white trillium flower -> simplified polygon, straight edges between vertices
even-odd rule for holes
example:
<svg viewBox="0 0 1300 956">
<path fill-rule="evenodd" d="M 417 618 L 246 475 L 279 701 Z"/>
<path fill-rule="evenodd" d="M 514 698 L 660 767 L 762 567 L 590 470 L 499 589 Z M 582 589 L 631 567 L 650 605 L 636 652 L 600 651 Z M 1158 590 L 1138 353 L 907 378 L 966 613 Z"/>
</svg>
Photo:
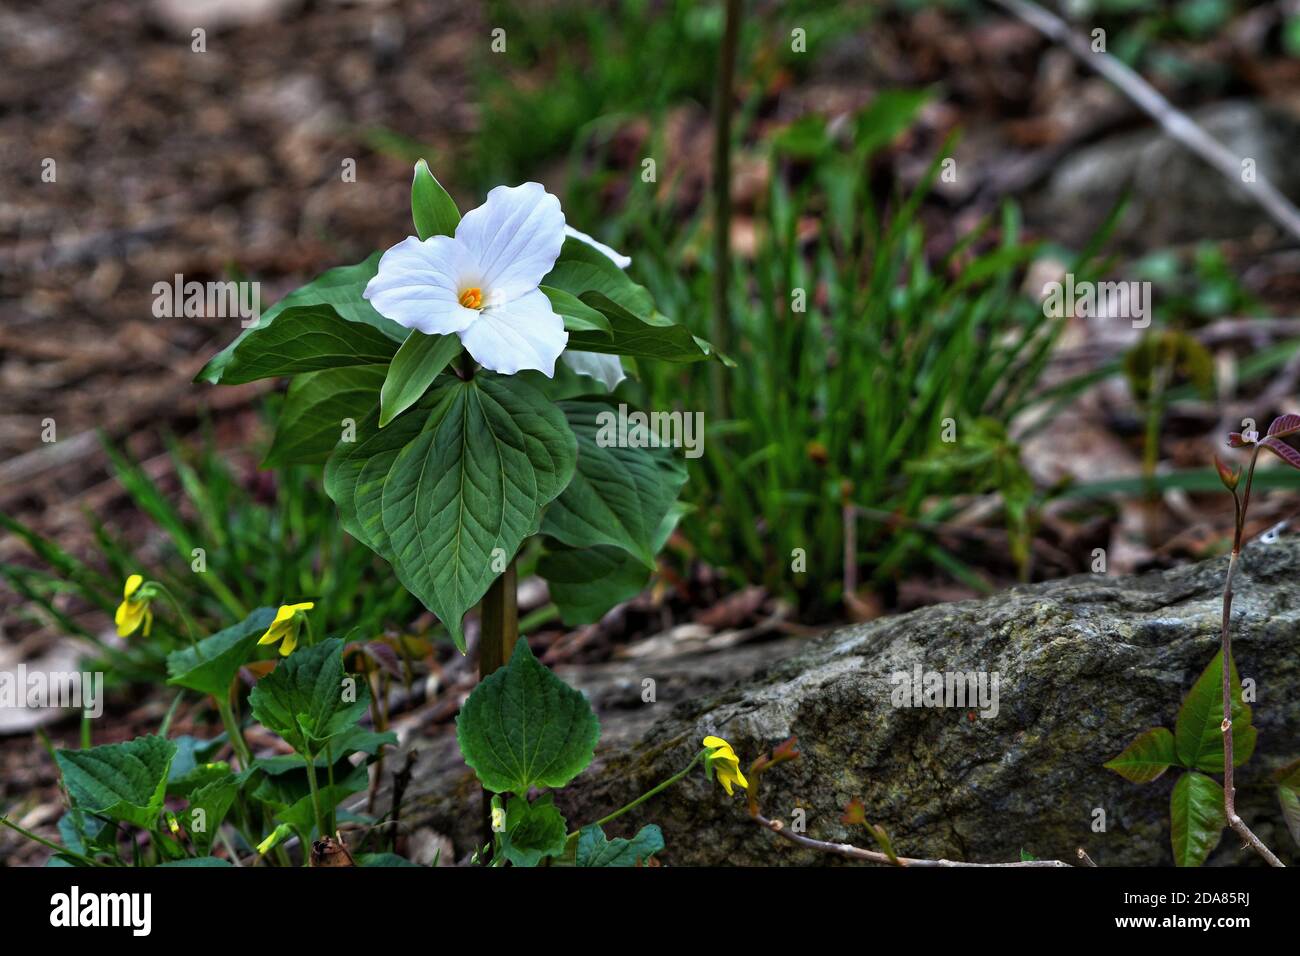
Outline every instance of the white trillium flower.
<svg viewBox="0 0 1300 956">
<path fill-rule="evenodd" d="M 612 392 L 618 384 L 626 378 L 619 356 L 610 354 L 570 350 L 563 352 L 562 360 L 577 373 L 591 377 L 604 384 L 607 390 Z M 581 241 L 601 252 L 621 269 L 626 269 L 631 263 L 631 259 L 585 233 L 566 224 L 564 234 Z"/>
<path fill-rule="evenodd" d="M 430 334 L 456 334 L 475 361 L 490 370 L 509 375 L 530 368 L 553 377 L 554 364 L 569 340 L 562 320 L 538 286 L 557 260 L 565 237 L 565 222 L 558 199 L 536 182 L 513 187 L 498 186 L 489 192 L 483 205 L 465 214 L 452 236 L 408 237 L 385 252 L 363 295 L 379 313 L 407 328 Z"/>
</svg>

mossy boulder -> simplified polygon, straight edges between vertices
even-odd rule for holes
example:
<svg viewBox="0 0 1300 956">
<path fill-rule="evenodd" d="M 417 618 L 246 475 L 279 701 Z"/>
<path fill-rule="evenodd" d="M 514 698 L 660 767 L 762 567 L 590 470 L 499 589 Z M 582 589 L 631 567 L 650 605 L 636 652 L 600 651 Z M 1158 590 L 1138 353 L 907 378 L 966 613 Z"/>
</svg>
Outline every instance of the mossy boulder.
<svg viewBox="0 0 1300 956">
<path fill-rule="evenodd" d="M 706 733 L 724 736 L 747 762 L 794 734 L 803 757 L 766 775 L 760 801 L 766 815 L 792 824 L 802 809 L 809 837 L 872 846 L 865 832 L 840 823 L 845 804 L 859 796 L 871 822 L 884 825 L 901 855 L 987 862 L 1018 860 L 1020 852 L 1074 862 L 1080 846 L 1100 865 L 1172 865 L 1168 799 L 1180 771 L 1172 769 L 1150 784 L 1131 783 L 1101 766 L 1148 727 L 1172 727 L 1183 695 L 1217 652 L 1225 559 L 1134 577 L 1083 576 L 1010 590 L 986 599 L 941 605 L 836 631 L 810 641 L 561 673 L 590 694 L 607 729 L 595 763 L 556 800 L 574 826 L 599 818 L 670 775 L 692 758 Z M 1239 571 L 1233 615 L 1234 653 L 1242 678 L 1254 681 L 1258 747 L 1238 773 L 1238 809 L 1250 827 L 1288 863 L 1297 857 L 1270 784 L 1270 773 L 1300 755 L 1300 540 L 1248 546 Z M 610 835 L 626 835 L 646 821 L 661 825 L 667 846 L 660 860 L 675 865 L 843 863 L 775 839 L 750 821 L 741 795 L 729 798 L 700 772 L 609 826 Z M 476 789 L 445 743 L 411 817 L 453 838 L 459 856 L 471 850 L 481 818 Z M 983 674 L 988 693 L 997 674 L 996 714 L 989 698 L 951 707 L 897 706 L 918 666 L 922 672 Z M 1221 865 L 1259 862 L 1226 834 L 1210 861 Z M 655 703 L 643 703 L 644 678 L 655 679 Z"/>
</svg>

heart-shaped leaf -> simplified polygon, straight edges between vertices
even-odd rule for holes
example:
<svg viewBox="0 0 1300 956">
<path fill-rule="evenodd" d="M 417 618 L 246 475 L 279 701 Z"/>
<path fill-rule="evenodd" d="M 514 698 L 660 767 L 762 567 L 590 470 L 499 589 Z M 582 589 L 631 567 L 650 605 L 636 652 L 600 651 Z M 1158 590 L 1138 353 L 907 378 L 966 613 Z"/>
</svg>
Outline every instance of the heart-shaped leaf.
<svg viewBox="0 0 1300 956">
<path fill-rule="evenodd" d="M 516 796 L 509 800 L 506 812 L 506 828 L 501 837 L 501 852 L 515 866 L 534 867 L 546 856 L 558 856 L 564 852 L 567 840 L 567 825 L 565 819 L 553 805 L 553 794 L 546 793 L 531 804 L 525 798 Z"/>
<path fill-rule="evenodd" d="M 291 382 L 277 423 L 274 441 L 261 467 L 270 468 L 290 464 L 316 464 L 325 462 L 346 432 L 345 421 L 360 422 L 367 416 L 379 400 L 388 368 L 377 364 L 328 369 L 296 376 Z"/>
<path fill-rule="evenodd" d="M 170 685 L 186 687 L 203 694 L 219 697 L 229 693 L 230 687 L 240 667 L 249 660 L 253 647 L 275 618 L 276 609 L 267 607 L 256 609 L 244 620 L 202 640 L 194 647 L 184 647 L 169 654 L 167 660 Z"/>
<path fill-rule="evenodd" d="M 580 867 L 633 867 L 646 862 L 652 856 L 664 848 L 664 842 L 660 828 L 655 824 L 646 825 L 631 839 L 617 838 L 609 841 L 600 827 L 594 824 L 582 828 L 579 834 L 575 864 Z"/>
<path fill-rule="evenodd" d="M 1174 735 L 1179 761 L 1183 766 L 1220 774 L 1224 768 L 1222 721 L 1223 717 L 1222 694 L 1222 654 L 1221 650 L 1201 674 L 1185 698 L 1177 718 Z M 1257 734 L 1253 726 L 1251 709 L 1242 699 L 1241 685 L 1234 661 L 1229 670 L 1232 698 L 1234 767 L 1244 764 L 1253 753 Z"/>
<path fill-rule="evenodd" d="M 346 675 L 342 663 L 343 640 L 332 638 L 310 647 L 301 648 L 279 663 L 273 671 L 258 681 L 249 698 L 253 716 L 266 727 L 284 738 L 297 753 L 304 755 L 319 753 L 326 741 L 352 729 L 365 713 L 369 702 L 369 689 L 366 683 Z"/>
<path fill-rule="evenodd" d="M 203 854 L 209 852 L 219 828 L 235 801 L 241 785 L 241 777 L 234 774 L 227 775 L 198 789 L 189 798 L 189 806 L 183 818 L 185 828 L 198 851 Z"/>
<path fill-rule="evenodd" d="M 137 737 L 130 741 L 82 750 L 58 750 L 55 755 L 67 790 L 77 807 L 88 812 L 96 813 L 152 831 L 157 828 L 165 796 L 169 769 L 176 747 L 160 736 Z"/>
<path fill-rule="evenodd" d="M 1103 765 L 1135 783 L 1147 783 L 1159 777 L 1173 764 L 1177 762 L 1174 737 L 1168 729 L 1159 727 L 1147 731 L 1135 738 L 1121 754 Z"/>
<path fill-rule="evenodd" d="M 1196 867 L 1201 865 L 1218 843 L 1226 823 L 1223 789 L 1216 781 L 1200 773 L 1189 771 L 1177 781 L 1171 799 L 1171 833 L 1175 864 L 1181 867 Z"/>
<path fill-rule="evenodd" d="M 466 762 L 476 773 L 483 786 L 493 792 L 525 796 L 531 787 L 563 787 L 590 764 L 599 735 L 599 722 L 584 695 L 569 686 L 536 660 L 523 637 L 519 638 L 509 663 L 482 681 L 469 696 L 457 718 L 457 740 Z"/>
</svg>

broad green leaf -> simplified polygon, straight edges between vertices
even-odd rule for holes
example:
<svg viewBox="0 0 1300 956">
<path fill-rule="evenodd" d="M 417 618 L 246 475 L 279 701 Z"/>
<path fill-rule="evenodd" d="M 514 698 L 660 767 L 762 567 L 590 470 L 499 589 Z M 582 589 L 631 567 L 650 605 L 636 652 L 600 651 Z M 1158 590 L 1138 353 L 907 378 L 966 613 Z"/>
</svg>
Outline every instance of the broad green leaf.
<svg viewBox="0 0 1300 956">
<path fill-rule="evenodd" d="M 571 293 L 563 290 L 542 285 L 541 290 L 549 299 L 553 310 L 564 319 L 565 329 L 570 332 L 589 332 L 603 334 L 606 339 L 612 339 L 612 332 L 609 321 L 603 314 L 587 305 Z"/>
<path fill-rule="evenodd" d="M 424 240 L 437 235 L 453 236 L 461 217 L 455 202 L 432 174 L 425 160 L 421 158 L 416 164 L 412 183 L 411 200 L 412 217 L 419 239 Z"/>
<path fill-rule="evenodd" d="M 567 825 L 565 819 L 553 805 L 553 793 L 546 793 L 531 804 L 523 797 L 515 796 L 509 800 L 506 812 L 506 829 L 501 835 L 501 852 L 514 866 L 535 867 L 545 856 L 558 856 L 564 852 L 567 840 Z"/>
<path fill-rule="evenodd" d="M 584 695 L 569 686 L 536 660 L 523 637 L 519 639 L 508 664 L 480 682 L 465 702 L 456 721 L 460 751 L 485 788 L 496 793 L 510 792 L 524 797 L 531 787 L 563 787 L 590 764 L 599 735 L 599 723 Z"/>
<path fill-rule="evenodd" d="M 397 351 L 387 371 L 387 377 L 382 381 L 380 427 L 385 426 L 420 399 L 437 377 L 461 351 L 460 339 L 454 335 L 430 335 L 414 330 Z"/>
<path fill-rule="evenodd" d="M 1278 786 L 1277 791 L 1279 802 L 1287 828 L 1295 842 L 1300 846 L 1300 796 L 1295 789 L 1283 786 Z"/>
<path fill-rule="evenodd" d="M 229 772 L 229 765 L 224 762 L 213 763 L 211 759 L 226 742 L 226 735 L 222 734 L 212 739 L 201 739 L 188 735 L 181 735 L 170 739 L 176 748 L 169 770 L 167 796 L 186 796 L 197 788 L 222 777 Z"/>
<path fill-rule="evenodd" d="M 1223 789 L 1216 781 L 1200 773 L 1190 771 L 1182 775 L 1175 786 L 1171 799 L 1171 825 L 1174 860 L 1178 867 L 1200 867 L 1219 841 L 1226 824 Z"/>
<path fill-rule="evenodd" d="M 345 433 L 345 420 L 360 422 L 377 404 L 388 369 L 382 365 L 359 365 L 308 373 L 295 377 L 290 383 L 271 447 L 261 466 L 266 469 L 294 463 L 319 464 L 327 459 Z"/>
<path fill-rule="evenodd" d="M 1224 770 L 1222 722 L 1223 717 L 1222 694 L 1222 651 L 1220 651 L 1202 673 L 1186 696 L 1178 714 L 1174 733 L 1178 757 L 1183 766 L 1220 774 Z M 1241 684 L 1234 661 L 1229 669 L 1232 692 L 1234 767 L 1244 764 L 1253 753 L 1257 735 L 1252 723 L 1251 708 L 1242 701 Z"/>
<path fill-rule="evenodd" d="M 557 605 L 563 624 L 573 627 L 596 622 L 614 606 L 633 597 L 643 589 L 649 578 L 650 570 L 625 550 L 607 545 L 578 549 L 569 548 L 548 539 L 547 547 L 538 561 L 538 574 L 547 581 L 551 600 Z M 654 540 L 653 551 L 660 551 L 687 508 L 677 502 L 664 518 Z"/>
<path fill-rule="evenodd" d="M 645 587 L 650 575 L 649 569 L 625 550 L 609 546 L 575 549 L 557 545 L 546 550 L 538 561 L 538 574 L 547 581 L 551 599 L 559 610 L 562 622 L 570 628 L 596 622 L 614 606 L 635 596 Z"/>
<path fill-rule="evenodd" d="M 220 372 L 219 381 L 223 384 L 239 384 L 263 379 L 343 367 L 388 364 L 397 350 L 398 342 L 369 324 L 347 321 L 331 306 L 318 304 L 291 307 L 277 314 L 272 322 L 264 320 L 236 343 Z"/>
<path fill-rule="evenodd" d="M 677 324 L 657 313 L 637 314 L 600 292 L 593 291 L 581 295 L 582 301 L 603 313 L 610 322 L 611 336 L 606 336 L 593 332 L 570 332 L 568 347 L 578 350 L 684 363 L 700 361 L 712 357 L 734 367 L 734 360 L 714 350 L 709 342 L 695 335 L 685 326 Z"/>
<path fill-rule="evenodd" d="M 542 287 L 566 292 L 585 302 L 585 293 L 600 293 L 635 316 L 646 317 L 654 313 L 653 299 L 647 290 L 633 281 L 601 251 L 576 238 L 566 236 L 560 255 L 552 269 L 541 282 Z M 578 347 L 570 340 L 570 347 Z"/>
<path fill-rule="evenodd" d="M 330 306 L 346 321 L 370 326 L 396 342 L 401 342 L 409 331 L 379 314 L 363 297 L 365 286 L 376 273 L 381 254 L 377 251 L 361 263 L 332 269 L 280 300 L 262 314 L 255 325 L 242 331 L 236 339 L 205 365 L 194 380 L 216 384 L 226 381 L 223 374 L 235 351 L 251 334 L 267 329 L 286 309 L 308 305 Z"/>
<path fill-rule="evenodd" d="M 189 805 L 183 819 L 184 826 L 195 846 L 203 854 L 210 850 L 219 828 L 235 801 L 242 783 L 240 776 L 228 773 L 225 777 L 207 784 L 193 792 L 189 798 Z"/>
<path fill-rule="evenodd" d="M 345 675 L 342 663 L 343 640 L 333 637 L 314 646 L 300 648 L 279 663 L 273 671 L 259 680 L 249 697 L 253 716 L 266 727 L 284 738 L 298 754 L 314 754 L 323 748 L 324 742 L 351 729 L 365 713 L 369 702 L 369 689 L 366 682 Z"/>
<path fill-rule="evenodd" d="M 323 747 L 320 752 L 314 754 L 312 764 L 319 768 L 326 768 L 344 758 L 356 753 L 375 755 L 383 745 L 397 745 L 397 736 L 391 731 L 378 732 L 356 725 L 328 741 L 328 748 Z M 296 771 L 302 771 L 305 765 L 304 757 L 297 754 L 281 754 L 271 757 L 257 758 L 253 764 L 255 768 L 273 776 Z"/>
<path fill-rule="evenodd" d="M 608 841 L 600 826 L 593 824 L 582 829 L 579 834 L 576 861 L 578 867 L 631 867 L 647 862 L 651 856 L 664 849 L 664 842 L 660 828 L 653 824 L 646 825 L 631 839 L 618 838 Z"/>
<path fill-rule="evenodd" d="M 157 828 L 164 800 L 169 768 L 176 749 L 170 741 L 153 735 L 134 738 L 130 741 L 82 750 L 58 750 L 55 755 L 63 780 L 73 801 L 81 810 L 96 813 L 152 831 Z"/>
<path fill-rule="evenodd" d="M 539 530 L 542 508 L 566 486 L 574 469 L 575 441 L 561 411 L 522 381 L 480 373 L 468 382 L 452 379 L 433 392 L 435 425 L 421 432 L 395 456 L 383 479 L 380 513 L 392 565 L 402 583 L 442 620 L 460 649 L 465 649 L 460 619 L 479 600 L 500 571 L 500 561 L 512 559 L 524 539 Z M 367 503 L 360 497 L 367 492 L 370 469 L 364 466 L 354 492 L 361 528 L 369 530 Z"/>
<path fill-rule="evenodd" d="M 624 437 L 618 434 L 619 411 L 612 405 L 601 401 L 568 401 L 559 403 L 578 442 L 577 468 L 571 481 L 544 516 L 542 532 L 575 549 L 607 545 L 626 550 L 647 567 L 653 569 L 657 533 L 686 479 L 686 470 L 667 447 L 660 446 L 656 434 L 644 427 L 630 427 Z"/>
<path fill-rule="evenodd" d="M 254 795 L 276 807 L 275 814 L 277 819 L 304 833 L 316 834 L 314 802 L 304 773 L 301 778 L 285 776 L 267 779 L 258 788 Z M 368 772 L 365 765 L 354 767 L 344 763 L 335 767 L 335 782 L 331 785 L 324 777 L 318 780 L 318 797 L 323 813 L 325 807 L 338 804 L 354 794 L 364 791 L 368 784 Z"/>
<path fill-rule="evenodd" d="M 273 621 L 276 613 L 274 608 L 265 607 L 256 609 L 244 620 L 198 642 L 197 647 L 185 647 L 168 654 L 167 663 L 169 678 L 167 684 L 186 687 L 200 693 L 219 697 L 227 693 L 240 667 L 247 662 L 257 641 Z"/>
<path fill-rule="evenodd" d="M 1178 760 L 1173 735 L 1168 729 L 1161 727 L 1146 731 L 1133 740 L 1121 754 L 1104 764 L 1106 768 L 1113 770 L 1132 782 L 1145 783 L 1156 779 Z"/>
<path fill-rule="evenodd" d="M 352 535 L 391 563 L 392 557 L 380 510 L 383 483 L 398 454 L 436 420 L 430 413 L 435 401 L 427 395 L 415 408 L 380 430 L 377 409 L 359 425 L 355 442 L 339 446 L 327 462 L 325 470 L 325 490 L 337 507 L 341 524 Z"/>
</svg>

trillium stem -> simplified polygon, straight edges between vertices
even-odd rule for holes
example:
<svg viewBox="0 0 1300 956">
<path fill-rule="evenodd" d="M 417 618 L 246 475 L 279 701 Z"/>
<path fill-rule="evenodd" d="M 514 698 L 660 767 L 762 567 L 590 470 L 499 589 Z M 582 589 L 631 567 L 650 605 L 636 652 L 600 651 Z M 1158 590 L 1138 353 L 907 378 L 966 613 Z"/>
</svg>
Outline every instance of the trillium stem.
<svg viewBox="0 0 1300 956">
<path fill-rule="evenodd" d="M 480 632 L 478 646 L 480 681 L 507 664 L 519 635 L 517 595 L 517 569 L 513 556 L 506 568 L 492 583 L 482 601 L 480 612 Z M 494 844 L 491 808 L 492 793 L 483 790 L 483 814 L 485 843 Z"/>
<path fill-rule="evenodd" d="M 601 826 L 625 814 L 670 787 L 684 778 L 689 774 L 709 751 L 702 749 L 695 756 L 682 770 L 662 782 L 621 808 L 598 820 L 592 825 Z M 576 830 L 568 834 L 567 839 L 571 841 L 579 836 L 580 830 Z"/>
<path fill-rule="evenodd" d="M 1224 755 L 1224 809 L 1227 825 L 1272 866 L 1283 867 L 1283 863 L 1249 828 L 1235 811 L 1234 760 L 1234 746 L 1231 717 L 1233 689 L 1231 683 L 1231 609 L 1233 598 L 1232 582 L 1243 545 L 1245 523 L 1255 468 L 1260 449 L 1256 444 L 1252 454 L 1242 495 L 1239 500 L 1234 488 L 1233 493 L 1236 506 L 1236 523 L 1233 546 L 1226 575 L 1222 603 L 1221 637 L 1222 705 L 1224 718 L 1221 725 Z"/>
</svg>

